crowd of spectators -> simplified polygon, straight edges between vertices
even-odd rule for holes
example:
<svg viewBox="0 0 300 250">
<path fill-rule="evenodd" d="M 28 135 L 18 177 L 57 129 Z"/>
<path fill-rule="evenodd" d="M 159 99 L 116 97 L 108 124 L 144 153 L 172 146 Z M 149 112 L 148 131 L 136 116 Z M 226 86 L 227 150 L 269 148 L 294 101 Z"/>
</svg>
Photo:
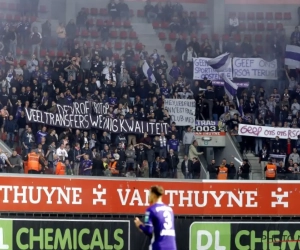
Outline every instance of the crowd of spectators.
<svg viewBox="0 0 300 250">
<path fill-rule="evenodd" d="M 40 46 L 48 47 L 51 35 L 51 21 L 46 21 L 42 26 L 41 33 L 24 15 L 18 24 L 12 25 L 6 22 L 1 30 L 2 42 L 3 67 L 0 72 L 0 78 L 2 85 L 0 96 L 1 104 L 0 124 L 2 137 L 13 150 L 15 156 L 18 152 L 26 161 L 26 155 L 32 151 L 40 155 L 41 173 L 60 174 L 56 169 L 57 162 L 64 162 L 67 174 L 130 176 L 177 178 L 178 154 L 182 145 L 185 157 L 180 169 L 186 178 L 199 178 L 201 169 L 197 142 L 190 127 L 180 127 L 170 121 L 170 116 L 163 106 L 164 98 L 194 98 L 196 102 L 196 118 L 223 122 L 237 139 L 242 153 L 249 151 L 261 156 L 264 144 L 269 151 L 278 154 L 285 153 L 289 157 L 293 148 L 300 149 L 296 141 L 277 139 L 281 142 L 276 147 L 273 141 L 264 138 L 242 137 L 237 133 L 238 123 L 281 126 L 298 126 L 300 106 L 298 102 L 300 88 L 298 71 L 294 69 L 285 69 L 282 80 L 286 82 L 286 90 L 281 95 L 275 87 L 273 93 L 266 93 L 261 82 L 251 80 L 251 89 L 238 90 L 239 107 L 226 96 L 222 87 L 215 86 L 207 79 L 200 81 L 193 81 L 193 72 L 192 57 L 214 57 L 226 51 L 243 56 L 259 57 L 246 38 L 236 51 L 236 43 L 230 38 L 229 42 L 219 41 L 213 47 L 206 39 L 201 46 L 194 36 L 188 45 L 180 34 L 176 44 L 177 60 L 168 65 L 164 55 L 159 55 L 155 49 L 151 54 L 144 45 L 140 53 L 140 60 L 135 63 L 133 47 L 128 46 L 118 60 L 114 59 L 112 50 L 106 45 L 100 47 L 96 44 L 90 48 L 75 41 L 77 28 L 86 25 L 86 14 L 80 11 L 75 21 L 71 20 L 65 27 L 61 22 L 56 30 L 58 47 L 66 53 L 54 59 L 47 56 L 40 58 Z M 56 104 L 65 105 L 83 99 L 109 103 L 108 117 L 170 123 L 169 133 L 155 136 L 130 134 L 111 134 L 100 130 L 84 131 L 51 127 L 36 123 L 28 124 L 25 117 L 24 106 L 53 113 L 57 112 Z M 180 3 L 153 6 L 148 0 L 145 7 L 146 18 L 150 21 L 158 18 L 172 22 L 177 18 L 184 28 L 184 20 L 189 20 L 188 25 L 193 33 L 192 17 L 186 17 Z M 128 5 L 121 0 L 118 4 L 112 0 L 107 7 L 112 19 L 121 18 L 129 19 Z M 25 65 L 16 60 L 16 48 L 30 48 L 32 53 Z M 142 67 L 145 59 L 157 79 L 155 83 L 145 77 Z M 249 172 L 237 168 L 236 173 L 228 173 L 228 178 L 237 177 L 249 179 Z M 274 34 L 274 50 L 273 57 L 279 59 L 284 55 L 276 52 L 278 48 L 283 48 L 283 44 L 278 43 L 278 36 Z M 2 154 L 1 161 L 8 166 L 3 171 L 11 172 L 14 164 Z M 108 40 L 108 29 L 104 27 L 101 31 L 101 39 Z M 297 28 L 290 39 L 299 42 L 299 34 Z M 237 29 L 231 29 L 230 33 L 236 33 Z M 238 163 L 243 166 L 248 162 Z M 292 146 L 286 147 L 289 142 Z"/>
</svg>

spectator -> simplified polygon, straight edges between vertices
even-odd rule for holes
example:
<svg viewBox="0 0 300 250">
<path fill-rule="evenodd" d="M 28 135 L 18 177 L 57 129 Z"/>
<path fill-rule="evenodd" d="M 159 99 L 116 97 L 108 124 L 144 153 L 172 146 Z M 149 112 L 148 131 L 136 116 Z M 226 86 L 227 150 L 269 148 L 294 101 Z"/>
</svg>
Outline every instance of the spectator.
<svg viewBox="0 0 300 250">
<path fill-rule="evenodd" d="M 66 36 L 66 30 L 63 23 L 59 23 L 59 25 L 56 30 L 57 36 L 57 46 L 58 50 L 62 50 L 65 44 Z"/>
<path fill-rule="evenodd" d="M 155 7 L 152 5 L 150 0 L 147 0 L 146 4 L 144 8 L 145 16 L 147 17 L 148 23 L 150 23 L 157 18 L 157 14 L 155 12 Z"/>
<path fill-rule="evenodd" d="M 193 157 L 192 160 L 193 161 L 192 168 L 192 173 L 193 179 L 200 179 L 201 169 L 201 165 L 199 161 L 198 157 Z"/>
<path fill-rule="evenodd" d="M 85 8 L 81 8 L 81 9 L 78 14 L 77 16 L 76 23 L 79 27 L 81 27 L 85 26 L 87 19 L 87 11 L 86 13 Z"/>
<path fill-rule="evenodd" d="M 40 47 L 42 40 L 42 36 L 40 32 L 39 34 L 37 27 L 33 27 L 33 32 L 32 32 L 30 37 L 31 45 L 31 53 L 34 55 L 36 52 L 37 58 L 39 58 L 40 54 Z"/>
<path fill-rule="evenodd" d="M 298 44 L 300 40 L 300 33 L 299 28 L 300 27 L 296 26 L 294 31 L 292 33 L 290 39 L 291 44 L 293 41 L 294 39 L 295 41 L 295 43 Z"/>
<path fill-rule="evenodd" d="M 167 162 L 166 162 L 164 157 L 160 157 L 160 160 L 158 169 L 156 169 L 159 173 L 159 177 L 162 178 L 167 178 L 168 170 L 168 166 Z"/>
<path fill-rule="evenodd" d="M 236 14 L 233 15 L 233 16 L 229 18 L 229 35 L 231 36 L 233 32 L 239 33 L 239 20 Z"/>
<path fill-rule="evenodd" d="M 77 28 L 75 23 L 73 19 L 71 19 L 66 26 L 65 30 L 67 39 L 67 46 L 69 50 L 75 46 L 75 45 L 74 41 L 77 35 L 76 36 L 77 31 Z"/>
<path fill-rule="evenodd" d="M 265 168 L 264 167 L 265 175 L 266 180 L 275 180 L 276 176 L 276 172 L 277 168 L 275 164 L 272 163 L 272 159 L 269 159 L 269 161 Z"/>
<path fill-rule="evenodd" d="M 186 155 L 185 154 L 184 159 L 181 164 L 181 170 L 186 180 L 187 179 L 193 179 L 193 174 L 192 176 L 193 171 L 192 167 L 193 165 L 193 161 L 188 159 L 188 156 Z"/>
<path fill-rule="evenodd" d="M 12 148 L 13 148 L 14 141 L 15 137 L 15 133 L 17 132 L 17 124 L 12 115 L 10 115 L 8 120 L 6 120 L 4 128 L 4 132 L 5 131 L 7 136 L 6 139 L 7 144 Z"/>
<path fill-rule="evenodd" d="M 116 20 L 118 17 L 119 16 L 118 7 L 114 0 L 110 0 L 110 1 L 107 8 L 110 15 L 112 19 L 112 20 Z"/>
<path fill-rule="evenodd" d="M 218 166 L 216 164 L 214 158 L 212 161 L 211 159 L 211 164 L 208 165 L 208 169 L 207 169 L 209 173 L 209 178 L 212 179 L 217 179 L 218 170 Z"/>
<path fill-rule="evenodd" d="M 118 12 L 120 16 L 120 18 L 124 18 L 128 20 L 130 16 L 130 13 L 128 5 L 123 1 L 125 0 L 120 0 L 118 4 L 117 5 Z"/>
<path fill-rule="evenodd" d="M 191 127 L 188 127 L 186 132 L 184 133 L 183 140 L 184 149 L 185 155 L 188 155 L 189 153 L 190 146 L 193 142 L 195 140 L 195 136 L 193 132 L 191 131 Z"/>
<path fill-rule="evenodd" d="M 140 168 L 140 174 L 142 178 L 149 178 L 149 166 L 147 160 L 144 160 L 142 163 L 141 167 Z"/>
<path fill-rule="evenodd" d="M 253 48 L 251 44 L 250 43 L 249 39 L 246 37 L 245 36 L 243 43 L 241 45 L 241 50 L 242 54 L 245 54 L 245 57 L 251 57 L 253 54 Z"/>
<path fill-rule="evenodd" d="M 169 168 L 169 176 L 172 178 L 177 178 L 177 167 L 179 163 L 179 159 L 176 153 L 175 154 L 173 149 L 170 149 L 169 153 L 167 157 L 167 160 Z"/>
<path fill-rule="evenodd" d="M 293 151 L 289 156 L 288 160 L 292 160 L 294 162 L 292 163 L 296 163 L 299 164 L 300 162 L 300 157 L 298 153 L 296 148 L 293 148 Z"/>
<path fill-rule="evenodd" d="M 47 49 L 48 51 L 51 46 L 51 24 L 50 20 L 46 20 L 42 25 L 42 42 L 43 48 Z"/>
<path fill-rule="evenodd" d="M 198 143 L 197 140 L 194 140 L 192 144 L 191 146 L 190 144 L 189 151 L 189 155 L 188 153 L 189 159 L 198 158 L 199 156 L 203 154 L 203 152 L 198 152 L 197 147 L 198 147 Z"/>
<path fill-rule="evenodd" d="M 8 158 L 8 162 L 10 163 L 8 167 L 7 168 L 7 172 L 10 173 L 19 173 L 23 172 L 22 165 L 22 160 L 20 156 L 19 156 L 15 150 L 11 153 L 13 154 Z"/>
<path fill-rule="evenodd" d="M 222 180 L 227 180 L 228 178 L 228 169 L 227 165 L 226 165 L 222 162 L 220 166 L 217 169 L 217 179 Z"/>
<path fill-rule="evenodd" d="M 197 53 L 193 50 L 192 46 L 189 45 L 188 47 L 182 55 L 182 61 L 185 63 L 189 62 L 191 63 L 193 62 L 193 58 L 196 57 L 197 57 Z"/>
</svg>

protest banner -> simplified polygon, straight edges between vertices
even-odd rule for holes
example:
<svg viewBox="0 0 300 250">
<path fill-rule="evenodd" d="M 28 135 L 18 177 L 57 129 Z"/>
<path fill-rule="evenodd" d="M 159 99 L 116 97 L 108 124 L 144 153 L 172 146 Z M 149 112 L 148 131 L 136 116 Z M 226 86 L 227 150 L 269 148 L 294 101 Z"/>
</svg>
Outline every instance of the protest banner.
<svg viewBox="0 0 300 250">
<path fill-rule="evenodd" d="M 236 78 L 260 79 L 267 80 L 276 80 L 277 78 L 277 60 L 275 60 L 268 62 L 261 58 L 233 58 L 233 77 Z"/>
<path fill-rule="evenodd" d="M 273 127 L 261 126 L 245 124 L 239 124 L 238 133 L 239 135 L 244 136 L 260 137 L 267 138 L 274 138 L 277 136 L 281 139 L 288 139 L 288 138 L 296 140 L 300 134 L 300 129 L 298 128 L 293 128 Z"/>
<path fill-rule="evenodd" d="M 232 68 L 231 66 L 226 70 L 222 72 L 218 72 L 213 69 L 212 67 L 207 64 L 207 61 L 211 60 L 211 58 L 207 58 L 201 57 L 199 58 L 193 58 L 193 79 L 196 80 L 203 80 L 205 76 L 206 78 L 210 80 L 219 80 L 223 79 L 219 76 L 225 74 L 227 77 L 228 78 L 232 80 Z"/>
<path fill-rule="evenodd" d="M 194 126 L 195 124 L 195 110 L 196 104 L 194 99 L 191 100 L 187 99 L 165 99 L 164 104 L 164 108 L 167 109 L 171 117 L 171 121 L 176 123 L 177 126 L 185 126 L 190 125 Z"/>
<path fill-rule="evenodd" d="M 92 214 L 130 214 L 135 215 L 144 214 L 146 208 L 150 205 L 148 199 L 149 189 L 153 184 L 153 180 L 141 179 L 133 179 L 90 177 L 91 178 L 43 175 L 30 176 L 26 175 L 13 175 L 7 174 L 0 176 L 0 195 L 1 211 L 24 213 L 68 213 L 73 214 L 77 213 Z M 273 182 L 260 180 L 251 182 L 234 180 L 230 181 L 198 180 L 185 182 L 181 180 L 167 181 L 156 179 L 154 185 L 160 185 L 165 189 L 164 203 L 172 207 L 176 215 L 221 215 L 268 215 L 290 215 L 295 216 L 300 214 L 298 203 L 300 191 L 297 187 L 298 181 L 279 181 Z"/>
<path fill-rule="evenodd" d="M 163 132 L 166 134 L 168 133 L 168 123 L 157 123 L 133 120 L 112 118 L 107 116 L 108 106 L 107 104 L 88 102 L 90 101 L 75 101 L 72 106 L 68 105 L 61 105 L 57 104 L 57 112 L 53 113 L 27 108 L 25 108 L 25 112 L 28 122 L 40 123 L 51 126 L 69 128 L 88 130 L 92 128 L 108 131 L 114 133 L 125 133 L 142 134 L 146 132 L 150 135 L 157 135 Z"/>
</svg>

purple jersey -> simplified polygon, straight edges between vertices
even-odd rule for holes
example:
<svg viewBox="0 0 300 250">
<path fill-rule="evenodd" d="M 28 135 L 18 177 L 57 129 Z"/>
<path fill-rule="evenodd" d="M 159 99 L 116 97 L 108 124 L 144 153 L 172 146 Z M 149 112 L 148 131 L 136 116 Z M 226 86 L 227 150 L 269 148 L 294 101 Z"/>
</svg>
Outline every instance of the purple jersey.
<svg viewBox="0 0 300 250">
<path fill-rule="evenodd" d="M 174 214 L 172 208 L 162 203 L 156 203 L 151 206 L 146 210 L 145 219 L 145 225 L 141 225 L 140 228 L 145 234 L 151 237 L 151 244 L 148 249 L 157 250 L 177 250 L 176 243 L 175 231 L 174 222 Z"/>
</svg>

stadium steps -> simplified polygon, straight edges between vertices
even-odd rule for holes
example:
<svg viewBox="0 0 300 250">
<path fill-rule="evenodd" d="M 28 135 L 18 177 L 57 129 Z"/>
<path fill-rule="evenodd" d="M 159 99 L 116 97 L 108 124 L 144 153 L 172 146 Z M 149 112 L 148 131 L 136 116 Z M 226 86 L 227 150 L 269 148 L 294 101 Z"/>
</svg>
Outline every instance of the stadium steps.
<svg viewBox="0 0 300 250">
<path fill-rule="evenodd" d="M 248 160 L 250 164 L 251 168 L 252 181 L 253 180 L 260 180 L 264 179 L 264 175 L 259 162 L 259 157 L 254 156 L 252 153 L 243 154 L 245 155 Z"/>
</svg>

